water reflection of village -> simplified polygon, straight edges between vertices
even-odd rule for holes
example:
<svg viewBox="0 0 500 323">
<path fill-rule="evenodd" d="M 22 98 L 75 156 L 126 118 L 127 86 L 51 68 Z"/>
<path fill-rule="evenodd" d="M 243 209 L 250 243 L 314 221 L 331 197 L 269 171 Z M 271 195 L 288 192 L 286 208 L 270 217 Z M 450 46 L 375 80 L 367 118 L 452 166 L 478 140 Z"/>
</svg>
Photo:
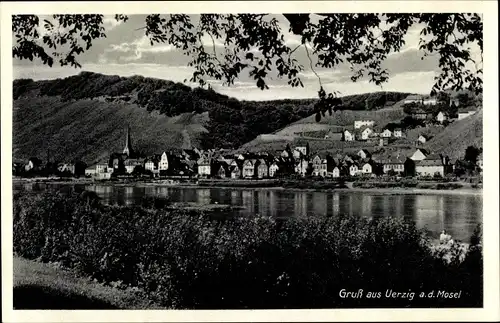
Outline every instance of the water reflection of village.
<svg viewBox="0 0 500 323">
<path fill-rule="evenodd" d="M 90 190 L 95 192 L 102 198 L 104 203 L 112 204 L 127 205 L 139 202 L 144 196 L 167 196 L 174 202 L 191 202 L 203 204 L 218 203 L 245 207 L 239 213 L 243 216 L 253 216 L 257 214 L 265 216 L 280 217 L 337 216 L 345 214 L 369 218 L 391 215 L 404 217 L 414 220 L 418 228 L 426 228 L 432 236 L 437 237 L 440 231 L 445 228 L 458 240 L 467 241 L 472 234 L 476 224 L 482 222 L 482 196 L 442 195 L 372 195 L 350 192 L 332 192 L 334 193 L 297 191 L 205 188 L 147 187 L 124 187 L 98 184 L 94 185 L 54 186 L 50 188 L 63 191 L 78 190 Z M 14 190 L 26 190 L 41 191 L 49 189 L 49 185 L 36 183 L 20 184 Z"/>
</svg>

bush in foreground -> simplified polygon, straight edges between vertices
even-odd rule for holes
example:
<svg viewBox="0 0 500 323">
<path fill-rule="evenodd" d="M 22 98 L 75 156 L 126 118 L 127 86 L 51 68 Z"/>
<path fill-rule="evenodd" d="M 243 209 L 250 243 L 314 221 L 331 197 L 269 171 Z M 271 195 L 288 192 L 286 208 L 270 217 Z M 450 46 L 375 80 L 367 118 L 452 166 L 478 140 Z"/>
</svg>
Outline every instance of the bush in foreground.
<svg viewBox="0 0 500 323">
<path fill-rule="evenodd" d="M 413 224 L 398 218 L 383 218 L 375 220 L 346 216 L 331 218 L 316 217 L 277 219 L 263 217 L 214 219 L 208 214 L 150 207 L 155 203 L 147 203 L 148 207 L 138 206 L 106 206 L 93 199 L 79 195 L 64 196 L 54 193 L 37 195 L 24 193 L 14 198 L 14 250 L 18 255 L 31 259 L 38 258 L 46 262 L 60 262 L 100 281 L 126 286 L 136 286 L 143 289 L 155 301 L 172 308 L 328 308 L 351 307 L 397 307 L 482 306 L 482 254 L 480 244 L 470 247 L 465 255 L 437 252 L 432 249 Z M 428 298 L 385 298 L 385 292 L 389 289 L 398 292 L 462 291 L 460 299 Z M 343 289 L 355 292 L 363 288 L 364 298 L 341 298 L 338 293 Z M 381 298 L 369 299 L 365 296 L 370 292 L 381 292 Z"/>
</svg>

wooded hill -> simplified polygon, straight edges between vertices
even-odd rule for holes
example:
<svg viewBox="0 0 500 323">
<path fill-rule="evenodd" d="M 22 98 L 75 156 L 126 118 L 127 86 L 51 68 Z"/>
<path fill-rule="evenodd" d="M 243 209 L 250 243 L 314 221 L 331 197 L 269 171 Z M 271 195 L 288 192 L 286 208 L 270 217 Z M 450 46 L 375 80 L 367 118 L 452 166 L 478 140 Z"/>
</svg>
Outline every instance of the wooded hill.
<svg viewBox="0 0 500 323">
<path fill-rule="evenodd" d="M 74 159 L 81 159 L 90 164 L 106 158 L 111 152 L 123 150 L 126 126 L 130 126 L 134 147 L 146 155 L 174 148 L 188 148 L 192 146 L 203 148 L 236 148 L 264 133 L 271 133 L 312 114 L 316 99 L 261 101 L 240 101 L 213 91 L 199 88 L 194 89 L 181 83 L 139 76 L 127 77 L 113 76 L 81 71 L 80 74 L 62 79 L 35 81 L 26 78 L 13 81 L 14 112 L 13 117 L 13 154 L 15 159 L 26 159 L 35 155 L 44 160 L 49 156 L 52 161 L 68 161 Z M 379 92 L 346 97 L 344 101 L 346 106 L 361 109 L 364 102 L 378 102 L 364 107 L 378 108 L 386 100 L 405 97 L 407 93 Z"/>
</svg>

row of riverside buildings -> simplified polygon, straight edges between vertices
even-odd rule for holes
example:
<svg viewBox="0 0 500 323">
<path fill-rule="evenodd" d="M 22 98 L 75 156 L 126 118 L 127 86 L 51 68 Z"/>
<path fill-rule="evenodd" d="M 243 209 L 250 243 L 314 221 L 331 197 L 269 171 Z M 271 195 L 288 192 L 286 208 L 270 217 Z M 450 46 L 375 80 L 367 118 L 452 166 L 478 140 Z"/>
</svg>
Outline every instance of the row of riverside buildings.
<svg viewBox="0 0 500 323">
<path fill-rule="evenodd" d="M 415 148 L 410 155 L 397 152 L 381 154 L 364 149 L 349 153 L 311 153 L 309 145 L 292 147 L 288 144 L 283 150 L 270 152 L 248 152 L 236 153 L 222 149 L 201 150 L 196 148 L 190 149 L 176 149 L 167 151 L 144 158 L 138 158 L 132 148 L 129 129 L 127 129 L 125 147 L 122 153 L 113 153 L 107 162 L 97 164 L 87 168 L 84 174 L 98 180 L 105 180 L 117 176 L 148 175 L 154 178 L 177 176 L 205 178 L 238 179 L 254 179 L 273 178 L 293 175 L 304 176 L 308 175 L 326 178 L 352 177 L 359 176 L 380 176 L 386 174 L 398 174 L 402 176 L 444 176 L 453 172 L 454 164 L 448 157 L 431 153 L 423 149 Z"/>
</svg>

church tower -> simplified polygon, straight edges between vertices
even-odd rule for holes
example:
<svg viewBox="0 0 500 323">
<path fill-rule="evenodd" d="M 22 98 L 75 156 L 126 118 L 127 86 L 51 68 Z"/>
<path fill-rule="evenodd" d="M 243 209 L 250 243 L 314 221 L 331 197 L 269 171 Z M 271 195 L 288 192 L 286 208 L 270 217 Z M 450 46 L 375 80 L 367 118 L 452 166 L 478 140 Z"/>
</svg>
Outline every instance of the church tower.
<svg viewBox="0 0 500 323">
<path fill-rule="evenodd" d="M 134 154 L 133 153 L 131 142 L 130 132 L 130 128 L 131 127 L 127 126 L 126 133 L 126 138 L 125 147 L 123 151 L 123 154 L 125 154 L 129 157 L 130 157 Z"/>
</svg>

